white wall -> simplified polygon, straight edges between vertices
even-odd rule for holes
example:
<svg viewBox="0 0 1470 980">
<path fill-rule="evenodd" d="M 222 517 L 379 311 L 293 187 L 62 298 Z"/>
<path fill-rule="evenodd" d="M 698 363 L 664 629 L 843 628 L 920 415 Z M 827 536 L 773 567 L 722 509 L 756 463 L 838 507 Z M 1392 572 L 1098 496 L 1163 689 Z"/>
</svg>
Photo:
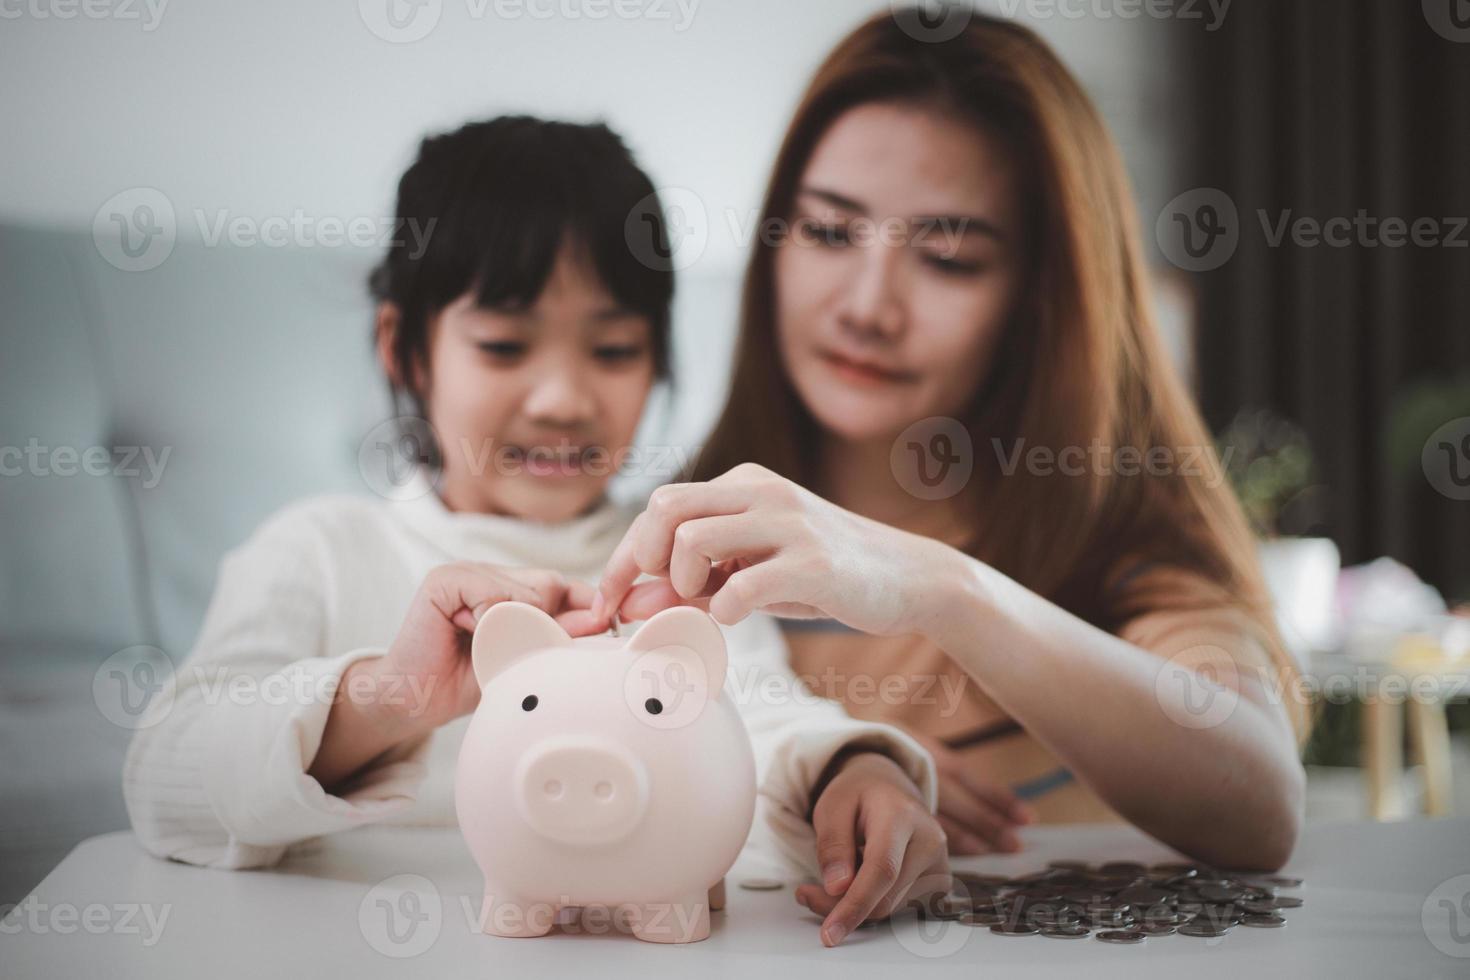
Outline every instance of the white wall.
<svg viewBox="0 0 1470 980">
<path fill-rule="evenodd" d="M 181 240 L 198 236 L 196 211 L 252 217 L 379 218 L 391 212 L 393 184 L 422 133 L 508 110 L 578 119 L 605 118 L 626 136 L 659 185 L 691 188 L 716 216 L 745 217 L 755 208 L 776 143 L 807 77 L 824 52 L 853 25 L 888 3 L 871 0 L 616 0 L 648 14 L 640 19 L 589 19 L 598 0 L 423 0 L 422 16 L 439 18 L 426 38 L 393 44 L 372 33 L 366 21 L 382 21 L 388 0 L 0 0 L 0 111 L 5 119 L 0 221 L 88 228 L 100 205 L 117 192 L 141 185 L 160 189 L 177 209 Z M 1177 22 L 1067 16 L 1065 6 L 1021 0 L 991 0 L 985 7 L 1016 12 L 1052 40 L 1089 86 L 1113 125 L 1146 202 L 1169 200 L 1171 106 L 1178 102 L 1164 47 L 1170 31 L 1203 29 Z M 726 220 L 716 220 L 699 270 L 718 275 L 739 265 L 739 248 Z"/>
</svg>

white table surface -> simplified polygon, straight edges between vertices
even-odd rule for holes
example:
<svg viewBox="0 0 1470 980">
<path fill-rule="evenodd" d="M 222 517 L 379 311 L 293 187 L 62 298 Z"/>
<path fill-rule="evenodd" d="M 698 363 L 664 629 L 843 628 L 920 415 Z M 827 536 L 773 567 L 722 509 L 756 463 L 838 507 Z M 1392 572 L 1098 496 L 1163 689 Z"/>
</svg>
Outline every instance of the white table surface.
<svg viewBox="0 0 1470 980">
<path fill-rule="evenodd" d="M 457 831 L 374 827 L 324 839 L 271 870 L 236 872 L 202 869 L 151 858 L 126 831 L 92 838 L 74 850 L 0 926 L 0 975 L 9 980 L 40 978 L 224 978 L 531 977 L 575 975 L 600 980 L 678 978 L 893 977 L 916 968 L 925 976 L 1185 977 L 1464 978 L 1470 972 L 1470 819 L 1387 824 L 1345 823 L 1310 826 L 1286 871 L 1305 878 L 1303 907 L 1285 912 L 1289 925 L 1276 931 L 1238 927 L 1221 940 L 1155 936 L 1139 946 L 996 936 L 983 929 L 906 918 L 860 930 L 834 950 L 820 946 L 817 917 L 794 903 L 791 885 L 772 893 L 738 888 L 743 864 L 731 872 L 727 909 L 713 915 L 710 939 L 685 946 L 652 945 L 611 929 L 599 934 L 557 931 L 537 939 L 504 939 L 471 932 L 470 917 L 480 898 L 481 878 Z M 1011 873 L 1035 870 L 1054 858 L 1161 861 L 1175 856 L 1129 827 L 1092 825 L 1027 828 L 1025 852 L 1015 856 L 958 859 L 955 868 Z M 405 890 L 418 898 L 419 924 L 389 937 L 383 900 L 401 901 Z M 1439 904 L 1448 881 L 1460 913 Z"/>
</svg>

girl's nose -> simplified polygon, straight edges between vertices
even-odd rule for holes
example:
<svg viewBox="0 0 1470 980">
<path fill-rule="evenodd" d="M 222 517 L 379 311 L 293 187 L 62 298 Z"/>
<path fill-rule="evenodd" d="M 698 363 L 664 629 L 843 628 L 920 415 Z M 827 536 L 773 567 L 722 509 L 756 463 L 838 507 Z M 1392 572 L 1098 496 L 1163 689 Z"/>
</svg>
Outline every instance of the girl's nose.
<svg viewBox="0 0 1470 980">
<path fill-rule="evenodd" d="M 531 387 L 524 405 L 525 414 L 534 421 L 563 427 L 586 423 L 595 416 L 595 407 L 589 386 L 583 382 L 578 372 L 570 369 L 558 368 L 543 373 Z"/>
</svg>

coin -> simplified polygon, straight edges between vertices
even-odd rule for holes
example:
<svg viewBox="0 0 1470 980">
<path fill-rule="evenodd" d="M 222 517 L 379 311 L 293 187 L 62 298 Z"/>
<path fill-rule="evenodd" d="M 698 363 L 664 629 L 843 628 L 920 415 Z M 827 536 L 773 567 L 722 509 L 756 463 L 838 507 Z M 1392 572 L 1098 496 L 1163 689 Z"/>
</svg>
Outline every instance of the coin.
<svg viewBox="0 0 1470 980">
<path fill-rule="evenodd" d="M 1152 922 L 1146 922 L 1133 928 L 1147 936 L 1160 936 L 1174 934 L 1177 930 L 1177 926 L 1171 924 Z"/>
<path fill-rule="evenodd" d="M 1010 936 L 1019 936 L 1034 935 L 1040 931 L 1037 927 L 1024 923 L 999 923 L 990 926 L 990 932 L 997 935 Z"/>
<path fill-rule="evenodd" d="M 1200 919 L 1196 919 L 1179 927 L 1177 931 L 1179 935 L 1203 938 L 1214 938 L 1226 935 L 1230 931 L 1231 926 L 1224 924 L 1217 925 Z"/>
<path fill-rule="evenodd" d="M 1301 878 L 1292 876 L 1269 876 L 1262 880 L 1279 887 L 1293 889 L 1302 887 L 1303 881 Z"/>
<path fill-rule="evenodd" d="M 1113 931 L 1104 931 L 1096 933 L 1096 939 L 1105 943 L 1116 944 L 1137 944 L 1143 942 L 1145 937 L 1142 933 L 1136 930 L 1115 930 Z"/>
<path fill-rule="evenodd" d="M 739 881 L 739 885 L 742 889 L 758 891 L 770 891 L 782 889 L 785 883 L 781 880 L 769 878 L 747 878 Z"/>
<path fill-rule="evenodd" d="M 1039 934 L 1046 938 L 1061 939 L 1078 939 L 1085 938 L 1092 933 L 1086 926 L 1057 925 L 1040 929 Z"/>
<path fill-rule="evenodd" d="M 1285 918 L 1279 915 L 1271 914 L 1261 914 L 1257 915 L 1247 915 L 1242 918 L 1241 925 L 1256 928 L 1283 928 L 1286 924 Z"/>
<path fill-rule="evenodd" d="M 1293 896 L 1277 896 L 1269 901 L 1278 909 L 1288 909 L 1302 907 L 1303 901 L 1301 898 Z"/>
</svg>

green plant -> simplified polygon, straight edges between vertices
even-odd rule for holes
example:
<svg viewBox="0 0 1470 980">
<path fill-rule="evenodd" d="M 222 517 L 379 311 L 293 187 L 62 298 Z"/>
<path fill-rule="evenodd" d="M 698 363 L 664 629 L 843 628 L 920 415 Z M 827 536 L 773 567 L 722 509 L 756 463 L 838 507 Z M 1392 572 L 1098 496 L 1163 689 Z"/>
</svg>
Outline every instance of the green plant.
<svg viewBox="0 0 1470 980">
<path fill-rule="evenodd" d="M 1314 479 L 1313 455 L 1304 431 L 1291 421 L 1264 409 L 1241 411 L 1217 439 L 1219 452 L 1232 485 L 1257 533 L 1265 537 L 1301 535 L 1313 532 L 1323 522 L 1325 507 L 1325 490 Z"/>
</svg>

